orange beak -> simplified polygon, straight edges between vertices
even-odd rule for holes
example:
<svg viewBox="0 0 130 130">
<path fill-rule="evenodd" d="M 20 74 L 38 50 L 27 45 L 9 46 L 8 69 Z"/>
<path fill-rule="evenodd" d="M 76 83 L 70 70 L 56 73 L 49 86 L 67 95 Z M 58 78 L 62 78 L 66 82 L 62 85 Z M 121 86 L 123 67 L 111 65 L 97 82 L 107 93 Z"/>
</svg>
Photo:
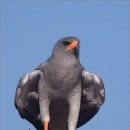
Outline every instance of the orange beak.
<svg viewBox="0 0 130 130">
<path fill-rule="evenodd" d="M 70 49 L 71 49 L 75 48 L 78 44 L 79 43 L 75 40 L 73 40 L 68 46 L 67 44 L 67 48 Z"/>
</svg>

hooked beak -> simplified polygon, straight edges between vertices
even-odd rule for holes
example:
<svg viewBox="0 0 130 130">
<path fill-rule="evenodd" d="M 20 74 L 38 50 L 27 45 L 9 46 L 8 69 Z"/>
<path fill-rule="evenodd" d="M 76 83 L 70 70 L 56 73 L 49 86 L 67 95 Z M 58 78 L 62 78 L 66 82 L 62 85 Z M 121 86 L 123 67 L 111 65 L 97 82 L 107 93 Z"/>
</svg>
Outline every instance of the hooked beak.
<svg viewBox="0 0 130 130">
<path fill-rule="evenodd" d="M 67 44 L 67 48 L 70 49 L 78 48 L 79 43 L 75 40 L 73 40 L 68 46 Z"/>
<path fill-rule="evenodd" d="M 69 44 L 67 46 L 67 50 L 73 50 L 73 52 L 75 56 L 76 60 L 77 60 L 79 53 L 79 42 L 75 40 L 74 40 Z"/>
<path fill-rule="evenodd" d="M 79 45 L 78 45 L 72 50 L 74 50 L 74 54 L 76 59 L 77 60 L 79 53 Z"/>
</svg>

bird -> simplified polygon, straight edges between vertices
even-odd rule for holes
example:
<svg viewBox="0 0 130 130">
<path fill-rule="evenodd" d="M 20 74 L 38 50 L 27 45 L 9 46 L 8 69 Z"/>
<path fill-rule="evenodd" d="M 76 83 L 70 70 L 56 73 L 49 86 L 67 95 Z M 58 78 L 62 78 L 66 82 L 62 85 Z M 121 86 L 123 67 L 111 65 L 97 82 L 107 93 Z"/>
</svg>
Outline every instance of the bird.
<svg viewBox="0 0 130 130">
<path fill-rule="evenodd" d="M 64 37 L 58 40 L 53 47 L 51 56 L 47 60 L 43 62 L 30 72 L 27 73 L 22 76 L 19 81 L 16 89 L 14 101 L 15 106 L 21 118 L 25 119 L 29 122 L 38 130 L 75 130 L 85 124 L 95 116 L 101 107 L 105 100 L 105 90 L 103 81 L 100 76 L 94 73 L 90 72 L 83 67 L 80 62 L 80 40 L 76 37 L 71 36 L 67 37 Z"/>
</svg>

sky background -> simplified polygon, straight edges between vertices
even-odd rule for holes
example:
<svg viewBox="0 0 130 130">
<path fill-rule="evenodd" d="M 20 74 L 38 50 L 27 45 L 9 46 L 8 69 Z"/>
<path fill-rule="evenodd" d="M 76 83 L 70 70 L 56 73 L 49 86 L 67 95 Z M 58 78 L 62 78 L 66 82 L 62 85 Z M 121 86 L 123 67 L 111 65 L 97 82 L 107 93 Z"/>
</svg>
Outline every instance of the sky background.
<svg viewBox="0 0 130 130">
<path fill-rule="evenodd" d="M 17 111 L 14 106 L 14 98 L 16 87 L 20 77 L 24 74 L 29 72 L 36 68 L 41 62 L 46 61 L 51 54 L 52 49 L 57 40 L 66 36 L 74 36 L 79 38 L 81 42 L 80 54 L 81 62 L 88 71 L 97 73 L 101 76 L 104 82 L 106 91 L 106 99 L 98 114 L 88 123 L 78 130 L 130 130 L 130 93 L 129 87 L 130 83 L 129 78 L 130 74 L 129 67 L 129 63 L 130 54 L 129 56 L 130 28 L 130 2 L 126 0 L 104 1 L 72 0 L 58 0 L 52 1 L 46 0 L 26 0 L 28 1 L 20 0 L 1 0 L 0 3 L 0 124 L 1 130 L 29 130 L 27 129 L 35 130 L 33 126 L 25 120 L 21 119 Z"/>
</svg>

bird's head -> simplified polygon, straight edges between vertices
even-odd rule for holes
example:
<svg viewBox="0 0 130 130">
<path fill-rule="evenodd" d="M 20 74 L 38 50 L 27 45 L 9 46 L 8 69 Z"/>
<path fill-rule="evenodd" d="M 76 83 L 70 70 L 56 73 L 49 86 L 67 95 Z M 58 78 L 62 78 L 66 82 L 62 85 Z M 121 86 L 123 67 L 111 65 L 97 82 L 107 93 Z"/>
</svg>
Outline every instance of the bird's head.
<svg viewBox="0 0 130 130">
<path fill-rule="evenodd" d="M 53 50 L 53 55 L 57 56 L 62 57 L 62 55 L 66 55 L 71 57 L 74 56 L 75 56 L 76 60 L 79 56 L 79 44 L 80 42 L 78 38 L 74 37 L 65 37 L 63 38 L 58 41 L 57 42 L 54 47 Z"/>
</svg>

